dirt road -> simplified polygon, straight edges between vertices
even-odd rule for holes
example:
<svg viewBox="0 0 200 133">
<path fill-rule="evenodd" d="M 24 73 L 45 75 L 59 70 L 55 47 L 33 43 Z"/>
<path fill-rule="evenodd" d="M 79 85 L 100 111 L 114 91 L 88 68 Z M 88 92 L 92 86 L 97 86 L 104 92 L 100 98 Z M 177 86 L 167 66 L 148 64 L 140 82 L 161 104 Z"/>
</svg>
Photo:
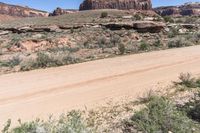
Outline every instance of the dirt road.
<svg viewBox="0 0 200 133">
<path fill-rule="evenodd" d="M 194 74 L 200 74 L 200 46 L 184 48 L 167 50 L 120 57 L 100 60 L 78 64 L 67 66 L 42 70 L 38 70 L 27 72 L 4 75 L 0 76 L 0 124 L 4 123 L 8 118 L 12 118 L 15 122 L 19 117 L 23 120 L 30 120 L 36 117 L 45 117 L 50 114 L 54 114 L 56 115 L 70 109 L 78 108 L 82 108 L 85 106 L 92 107 L 92 105 L 99 105 L 112 98 L 115 100 L 125 96 L 130 96 L 134 98 L 138 97 L 138 95 L 153 87 L 160 85 L 164 85 L 169 82 L 176 79 L 181 72 L 190 72 Z"/>
</svg>

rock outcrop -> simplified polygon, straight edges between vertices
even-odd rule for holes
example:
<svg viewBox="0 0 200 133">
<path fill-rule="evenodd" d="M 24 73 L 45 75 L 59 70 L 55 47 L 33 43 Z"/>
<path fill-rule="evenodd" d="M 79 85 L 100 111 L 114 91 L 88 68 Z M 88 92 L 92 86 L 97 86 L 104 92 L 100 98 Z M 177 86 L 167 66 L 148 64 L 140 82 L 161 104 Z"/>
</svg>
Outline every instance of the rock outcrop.
<svg viewBox="0 0 200 133">
<path fill-rule="evenodd" d="M 59 8 L 56 8 L 53 12 L 52 14 L 51 12 L 49 16 L 57 16 L 67 14 L 74 13 L 78 12 L 78 10 L 72 9 L 64 9 L 57 7 Z"/>
<path fill-rule="evenodd" d="M 159 7 L 154 9 L 159 15 L 164 16 L 171 16 L 169 15 L 174 16 L 200 16 L 200 3 L 198 2 L 194 3 L 187 3 L 181 6 L 175 6 Z"/>
<path fill-rule="evenodd" d="M 165 24 L 161 22 L 145 21 L 133 21 L 135 22 L 131 22 L 123 23 L 125 22 L 115 23 L 109 23 L 103 24 L 101 25 L 109 29 L 114 30 L 118 30 L 125 29 L 130 30 L 132 29 L 137 31 L 138 32 L 146 33 L 144 32 L 154 33 L 158 33 L 162 31 L 166 26 Z"/>
<path fill-rule="evenodd" d="M 151 0 L 84 0 L 82 4 L 81 4 L 79 9 L 82 10 L 86 10 L 103 9 L 114 9 L 127 10 L 131 9 L 142 10 L 149 10 L 153 7 L 152 6 Z"/>
<path fill-rule="evenodd" d="M 0 2 L 0 14 L 12 16 L 19 17 L 42 17 L 46 16 L 45 17 L 49 15 L 50 14 L 44 11 L 34 9 L 27 7 L 20 6 L 7 4 Z"/>
</svg>

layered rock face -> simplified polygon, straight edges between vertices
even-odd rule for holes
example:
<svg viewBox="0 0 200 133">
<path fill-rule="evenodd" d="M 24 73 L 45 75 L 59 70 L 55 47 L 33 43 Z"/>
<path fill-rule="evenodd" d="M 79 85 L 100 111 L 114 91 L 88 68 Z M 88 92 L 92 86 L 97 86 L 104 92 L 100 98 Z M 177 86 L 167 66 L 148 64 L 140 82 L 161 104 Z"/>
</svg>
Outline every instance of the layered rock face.
<svg viewBox="0 0 200 133">
<path fill-rule="evenodd" d="M 0 2 L 0 14 L 3 14 L 11 16 L 22 17 L 42 17 L 46 16 L 45 17 L 49 15 L 49 13 L 47 13 L 47 12 L 34 9 L 33 9 L 26 7 L 19 6 L 13 5 L 11 5 L 3 3 Z"/>
<path fill-rule="evenodd" d="M 54 12 L 49 15 L 51 16 L 57 16 L 66 14 L 78 12 L 78 10 L 70 9 L 64 9 L 57 7 L 59 8 L 57 8 L 53 11 Z"/>
<path fill-rule="evenodd" d="M 142 10 L 149 10 L 153 7 L 152 6 L 151 0 L 84 0 L 82 4 L 81 4 L 79 9 L 82 10 L 86 10 L 103 9 L 114 9 L 127 10 L 131 9 Z"/>
<path fill-rule="evenodd" d="M 186 15 L 193 16 L 200 16 L 200 3 L 198 2 L 194 3 L 187 3 L 181 6 L 175 6 L 161 7 L 155 8 L 155 10 L 159 15 L 164 16 L 170 16 L 168 15 L 177 16 L 188 16 Z"/>
</svg>

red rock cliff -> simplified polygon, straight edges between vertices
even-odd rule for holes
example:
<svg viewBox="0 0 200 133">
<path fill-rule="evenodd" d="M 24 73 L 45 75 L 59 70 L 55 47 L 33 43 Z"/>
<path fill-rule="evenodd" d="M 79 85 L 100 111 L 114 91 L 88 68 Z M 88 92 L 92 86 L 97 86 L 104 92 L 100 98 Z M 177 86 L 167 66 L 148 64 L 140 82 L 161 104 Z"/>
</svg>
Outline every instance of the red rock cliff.
<svg viewBox="0 0 200 133">
<path fill-rule="evenodd" d="M 11 5 L 3 3 L 0 2 L 0 14 L 3 14 L 11 16 L 24 17 L 42 17 L 47 16 L 50 14 L 48 13 L 47 12 L 34 9 L 26 7 L 19 6 L 15 5 Z"/>
<path fill-rule="evenodd" d="M 79 9 L 81 10 L 85 10 L 100 9 L 115 9 L 126 10 L 130 9 L 143 10 L 149 10 L 153 7 L 152 6 L 151 0 L 84 0 L 82 4 L 81 4 Z"/>
<path fill-rule="evenodd" d="M 173 6 L 163 7 L 159 7 L 154 9 L 159 15 L 164 16 L 172 15 L 173 16 L 188 16 L 186 15 L 193 16 L 200 16 L 200 3 L 198 2 L 194 3 L 187 3 L 181 6 Z"/>
</svg>

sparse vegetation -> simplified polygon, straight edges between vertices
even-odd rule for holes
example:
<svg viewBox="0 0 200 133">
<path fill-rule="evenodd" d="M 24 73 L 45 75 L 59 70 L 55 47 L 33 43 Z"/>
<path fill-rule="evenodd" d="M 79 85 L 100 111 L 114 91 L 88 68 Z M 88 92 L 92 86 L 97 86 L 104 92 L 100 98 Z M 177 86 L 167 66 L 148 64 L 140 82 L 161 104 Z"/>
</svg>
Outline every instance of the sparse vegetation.
<svg viewBox="0 0 200 133">
<path fill-rule="evenodd" d="M 106 18 L 108 16 L 108 12 L 102 12 L 100 18 Z"/>
<path fill-rule="evenodd" d="M 174 23 L 174 19 L 172 17 L 168 16 L 164 16 L 163 19 L 164 17 L 165 22 Z"/>
<path fill-rule="evenodd" d="M 118 45 L 118 49 L 120 52 L 120 54 L 124 54 L 125 52 L 125 45 L 123 43 L 119 43 Z"/>
<path fill-rule="evenodd" d="M 105 46 L 106 48 L 107 41 L 105 37 L 103 36 L 99 38 L 97 43 L 98 43 L 99 48 L 103 49 L 101 50 L 104 51 Z"/>
<path fill-rule="evenodd" d="M 151 90 L 142 97 L 139 98 L 139 102 L 131 101 L 127 101 L 121 104 L 108 104 L 108 106 L 101 107 L 97 109 L 82 111 L 76 111 L 74 110 L 66 114 L 61 115 L 58 119 L 53 118 L 52 116 L 46 121 L 38 119 L 30 122 L 22 122 L 19 118 L 19 127 L 11 128 L 12 121 L 9 119 L 3 128 L 2 133 L 12 133 L 41 132 L 45 132 L 52 133 L 56 132 L 78 133 L 87 132 L 85 133 L 106 132 L 145 132 L 149 133 L 160 132 L 175 132 L 200 133 L 200 111 L 199 113 L 200 102 L 199 100 L 200 96 L 199 92 L 194 92 L 196 97 L 191 97 L 186 103 L 181 106 L 174 101 L 173 96 L 174 96 L 180 100 L 184 100 L 176 94 L 180 92 L 167 91 L 168 95 L 164 95 L 164 93 L 158 95 L 157 93 Z M 181 74 L 179 78 L 180 79 L 179 86 L 188 85 L 188 87 L 192 89 L 195 86 L 190 86 L 195 82 L 199 82 L 198 78 L 194 78 L 188 73 L 184 74 Z M 140 110 L 134 111 L 138 106 L 142 107 Z"/>
<path fill-rule="evenodd" d="M 171 39 L 168 43 L 168 47 L 171 48 L 178 48 L 188 46 L 194 45 L 193 44 L 185 39 L 186 38 L 180 37 L 181 38 L 178 37 L 176 38 Z"/>
<path fill-rule="evenodd" d="M 22 71 L 26 71 L 40 68 L 44 68 L 56 66 L 60 66 L 65 65 L 72 64 L 80 62 L 80 59 L 74 57 L 69 54 L 63 55 L 65 54 L 61 55 L 54 55 L 54 56 L 47 53 L 39 52 L 38 54 L 37 52 L 37 57 L 38 58 L 34 59 L 31 58 L 25 61 L 20 64 L 20 68 Z"/>
<path fill-rule="evenodd" d="M 9 34 L 1 35 L 0 40 L 0 57 L 1 55 L 0 64 L 1 74 L 19 71 L 22 70 L 29 70 L 41 68 L 35 66 L 37 59 L 37 53 L 43 53 L 48 54 L 50 63 L 43 67 L 42 68 L 65 65 L 81 61 L 87 61 L 109 57 L 118 56 L 121 54 L 133 54 L 141 52 L 146 52 L 156 50 L 163 50 L 169 48 L 173 48 L 182 47 L 200 44 L 199 28 L 194 25 L 188 25 L 189 29 L 181 25 L 188 19 L 195 19 L 194 23 L 197 24 L 200 18 L 191 16 L 187 17 L 165 17 L 166 21 L 172 22 L 171 18 L 176 22 L 179 20 L 184 20 L 179 24 L 171 24 L 167 23 L 166 29 L 159 33 L 148 33 L 150 32 L 141 33 L 127 26 L 133 20 L 138 20 L 142 21 L 146 20 L 161 21 L 164 19 L 155 14 L 152 18 L 145 13 L 140 12 L 133 14 L 128 11 L 107 10 L 103 10 L 87 11 L 47 18 L 38 18 L 20 19 L 15 21 L 11 21 L 7 23 L 3 22 L 2 23 L 1 27 L 10 29 L 11 30 L 17 27 L 25 27 L 24 31 L 20 32 L 16 31 L 13 32 L 9 31 Z M 19 55 L 21 61 L 13 64 L 11 60 L 15 55 Z M 34 28 L 34 27 L 40 31 L 34 31 L 30 32 L 25 30 Z M 103 25 L 110 23 L 113 29 Z M 113 24 L 117 24 L 117 26 L 112 25 Z M 51 28 L 50 32 L 48 28 Z M 31 64 L 34 64 L 33 68 Z M 71 60 L 66 62 L 66 60 Z"/>
<path fill-rule="evenodd" d="M 79 111 L 72 111 L 67 114 L 64 114 L 60 116 L 59 120 L 56 120 L 50 117 L 48 121 L 45 122 L 39 119 L 34 120 L 36 121 L 22 123 L 20 119 L 19 122 L 20 126 L 10 130 L 9 128 L 11 123 L 11 120 L 8 121 L 6 125 L 2 131 L 4 133 L 29 133 L 27 132 L 34 133 L 47 133 L 45 132 L 52 133 L 91 133 L 95 132 L 94 128 L 93 130 L 87 127 L 86 123 L 82 117 L 82 113 Z"/>
<path fill-rule="evenodd" d="M 190 88 L 195 88 L 200 87 L 200 79 L 197 79 L 193 77 L 192 76 L 190 73 L 181 73 L 179 77 L 180 82 L 179 80 L 179 82 L 175 82 L 175 85 L 179 85 L 184 86 Z"/>
<path fill-rule="evenodd" d="M 145 108 L 140 111 L 135 112 L 135 113 L 131 119 L 125 123 L 127 127 L 126 128 L 127 132 L 131 131 L 131 128 L 136 128 L 137 131 L 148 132 L 148 133 L 159 132 L 184 132 L 191 133 L 200 131 L 199 127 L 197 127 L 197 125 L 182 112 L 178 110 L 177 109 L 175 105 L 166 98 L 162 97 L 153 97 L 150 102 L 146 104 L 146 108 Z"/>
<path fill-rule="evenodd" d="M 13 57 L 7 61 L 0 61 L 0 66 L 3 67 L 8 67 L 12 68 L 20 64 L 22 60 L 21 60 L 19 56 L 15 56 Z"/>
<path fill-rule="evenodd" d="M 140 50 L 145 51 L 149 49 L 149 45 L 143 40 L 142 40 L 139 47 Z"/>
</svg>

